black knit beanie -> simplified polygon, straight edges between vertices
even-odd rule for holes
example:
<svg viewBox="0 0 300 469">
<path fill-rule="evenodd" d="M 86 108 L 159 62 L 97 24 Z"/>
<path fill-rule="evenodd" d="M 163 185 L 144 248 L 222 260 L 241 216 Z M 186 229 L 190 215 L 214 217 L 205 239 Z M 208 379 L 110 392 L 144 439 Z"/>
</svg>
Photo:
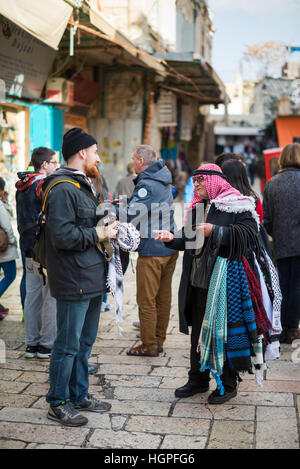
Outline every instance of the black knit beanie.
<svg viewBox="0 0 300 469">
<path fill-rule="evenodd" d="M 62 152 L 65 162 L 72 156 L 78 152 L 79 150 L 87 148 L 94 144 L 98 144 L 97 143 L 96 139 L 91 135 L 85 132 L 80 128 L 73 128 L 66 132 L 63 137 Z"/>
</svg>

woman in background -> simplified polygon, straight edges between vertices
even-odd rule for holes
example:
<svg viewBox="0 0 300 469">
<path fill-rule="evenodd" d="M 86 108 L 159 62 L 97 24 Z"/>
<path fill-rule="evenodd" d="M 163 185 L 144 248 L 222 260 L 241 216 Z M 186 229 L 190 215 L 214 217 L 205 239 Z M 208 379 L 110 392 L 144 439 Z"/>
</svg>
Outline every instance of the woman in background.
<svg viewBox="0 0 300 469">
<path fill-rule="evenodd" d="M 264 213 L 264 218 L 263 223 L 269 235 L 273 237 L 274 256 L 277 262 L 282 295 L 281 318 L 283 330 L 280 339 L 281 342 L 290 344 L 296 339 L 300 339 L 300 331 L 299 327 L 300 315 L 300 198 L 300 144 L 296 143 L 285 145 L 280 155 L 279 162 L 279 172 L 267 182 L 264 193 L 263 203 Z"/>
</svg>

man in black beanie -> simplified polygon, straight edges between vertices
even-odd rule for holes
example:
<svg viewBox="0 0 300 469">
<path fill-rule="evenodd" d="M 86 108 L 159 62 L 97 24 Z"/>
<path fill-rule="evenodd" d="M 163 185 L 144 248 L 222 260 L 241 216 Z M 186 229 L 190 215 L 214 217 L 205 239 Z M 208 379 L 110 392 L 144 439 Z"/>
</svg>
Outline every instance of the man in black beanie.
<svg viewBox="0 0 300 469">
<path fill-rule="evenodd" d="M 102 296 L 106 291 L 106 267 L 107 261 L 100 244 L 116 237 L 116 222 L 108 226 L 97 226 L 96 208 L 100 197 L 88 178 L 99 177 L 98 165 L 100 161 L 96 139 L 79 128 L 73 128 L 64 135 L 62 151 L 67 167 L 61 168 L 46 179 L 43 188 L 46 199 L 45 208 L 46 221 L 45 225 L 46 265 L 51 294 L 57 301 L 57 336 L 53 347 L 50 364 L 50 388 L 46 398 L 49 405 L 48 418 L 69 426 L 80 426 L 87 423 L 88 419 L 76 410 L 99 412 L 109 411 L 110 403 L 99 401 L 88 393 L 88 359 L 97 335 Z"/>
</svg>

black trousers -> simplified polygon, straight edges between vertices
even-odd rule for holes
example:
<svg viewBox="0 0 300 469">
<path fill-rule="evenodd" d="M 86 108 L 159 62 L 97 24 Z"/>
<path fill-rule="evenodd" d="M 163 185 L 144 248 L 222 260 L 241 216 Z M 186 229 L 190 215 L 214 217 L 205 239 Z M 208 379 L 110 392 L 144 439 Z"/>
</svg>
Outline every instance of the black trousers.
<svg viewBox="0 0 300 469">
<path fill-rule="evenodd" d="M 281 290 L 282 294 L 281 317 L 282 326 L 289 328 L 296 328 L 299 326 L 300 318 L 300 256 L 293 256 L 295 257 L 284 258 L 277 260 L 278 270 Z"/>
<path fill-rule="evenodd" d="M 207 386 L 210 380 L 210 373 L 208 369 L 204 372 L 200 372 L 200 353 L 197 352 L 198 345 L 201 328 L 205 313 L 205 309 L 207 297 L 207 290 L 192 287 L 192 296 L 190 304 L 192 309 L 190 310 L 192 327 L 191 334 L 190 363 L 189 379 L 192 383 L 201 385 L 202 386 Z M 237 373 L 230 368 L 229 364 L 225 361 L 223 368 L 223 374 L 220 376 L 225 390 L 230 391 L 236 388 L 237 382 Z"/>
</svg>

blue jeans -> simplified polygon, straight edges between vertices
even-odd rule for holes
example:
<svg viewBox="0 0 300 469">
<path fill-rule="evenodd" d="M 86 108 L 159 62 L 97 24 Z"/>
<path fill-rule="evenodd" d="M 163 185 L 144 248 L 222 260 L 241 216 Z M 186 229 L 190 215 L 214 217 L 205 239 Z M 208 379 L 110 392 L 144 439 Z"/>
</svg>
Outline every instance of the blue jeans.
<svg viewBox="0 0 300 469">
<path fill-rule="evenodd" d="M 57 334 L 52 351 L 50 365 L 50 388 L 45 400 L 52 405 L 58 405 L 62 402 L 70 399 L 72 403 L 77 404 L 83 400 L 88 394 L 89 381 L 88 374 L 88 359 L 97 336 L 102 298 L 103 297 L 99 296 L 89 300 L 79 301 L 71 301 L 57 300 Z"/>
<path fill-rule="evenodd" d="M 4 277 L 0 282 L 0 298 L 15 279 L 16 277 L 16 261 L 14 260 L 12 261 L 0 263 L 0 269 L 2 268 L 4 272 Z"/>
</svg>

